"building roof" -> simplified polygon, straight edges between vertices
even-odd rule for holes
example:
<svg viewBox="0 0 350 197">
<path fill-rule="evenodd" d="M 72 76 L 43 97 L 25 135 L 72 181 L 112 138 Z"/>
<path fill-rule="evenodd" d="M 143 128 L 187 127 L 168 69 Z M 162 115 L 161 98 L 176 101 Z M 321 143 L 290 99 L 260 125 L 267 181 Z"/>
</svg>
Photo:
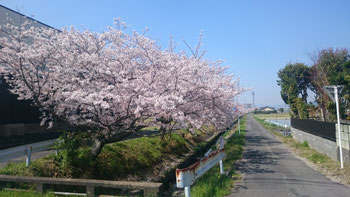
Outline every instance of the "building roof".
<svg viewBox="0 0 350 197">
<path fill-rule="evenodd" d="M 48 28 L 55 29 L 58 31 L 61 31 L 57 29 L 44 23 L 37 20 L 31 17 L 24 15 L 19 12 L 15 11 L 0 4 L 0 24 L 2 24 L 6 22 L 7 21 L 7 17 L 1 15 L 12 14 L 12 16 L 16 16 L 24 18 L 32 21 L 40 25 L 40 26 L 44 26 Z"/>
<path fill-rule="evenodd" d="M 262 111 L 275 111 L 275 109 L 271 107 L 265 106 L 267 107 L 263 107 L 258 110 Z"/>
</svg>

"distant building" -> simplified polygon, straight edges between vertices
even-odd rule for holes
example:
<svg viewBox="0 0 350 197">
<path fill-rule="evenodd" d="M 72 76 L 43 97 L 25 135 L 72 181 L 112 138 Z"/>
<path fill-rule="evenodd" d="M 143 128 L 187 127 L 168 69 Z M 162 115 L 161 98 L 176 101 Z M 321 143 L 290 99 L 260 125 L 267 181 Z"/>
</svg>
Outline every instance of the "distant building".
<svg viewBox="0 0 350 197">
<path fill-rule="evenodd" d="M 259 111 L 264 112 L 275 112 L 276 110 L 274 108 L 266 106 L 267 107 L 263 107 L 259 109 Z"/>
<path fill-rule="evenodd" d="M 40 113 L 39 109 L 31 105 L 31 101 L 25 100 L 18 100 L 16 95 L 11 94 L 9 90 L 10 86 L 6 83 L 3 77 L 0 72 L 0 134 L 1 140 L 8 140 L 4 138 L 16 135 L 38 134 L 42 132 L 46 132 L 46 128 L 39 126 L 40 118 Z M 30 24 L 36 27 L 53 28 L 36 20 L 10 9 L 0 5 L 0 26 L 5 25 L 10 21 L 14 25 L 20 26 L 23 22 L 28 20 L 33 23 Z M 8 36 L 0 31 L 0 37 Z M 0 144 L 3 144 L 7 142 L 0 141 Z"/>
<path fill-rule="evenodd" d="M 0 75 L 0 125 L 7 124 L 30 123 L 38 123 L 40 114 L 39 110 L 31 105 L 31 101 L 17 100 L 17 96 L 14 95 L 9 92 L 9 85 L 5 82 L 4 78 Z M 13 10 L 0 5 L 0 26 L 5 25 L 10 21 L 14 25 L 19 26 L 25 21 L 30 21 L 32 26 L 46 28 L 53 28 L 34 19 L 33 19 Z M 0 31 L 0 37 L 4 37 L 9 36 L 4 33 Z"/>
</svg>

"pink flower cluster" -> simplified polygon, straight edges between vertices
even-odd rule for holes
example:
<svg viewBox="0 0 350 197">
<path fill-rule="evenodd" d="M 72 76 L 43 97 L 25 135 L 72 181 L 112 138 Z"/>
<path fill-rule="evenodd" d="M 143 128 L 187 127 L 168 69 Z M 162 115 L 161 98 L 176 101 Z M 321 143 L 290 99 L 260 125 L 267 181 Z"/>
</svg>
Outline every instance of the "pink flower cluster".
<svg viewBox="0 0 350 197">
<path fill-rule="evenodd" d="M 192 56 L 188 56 L 183 52 L 174 52 L 171 47 L 163 51 L 156 42 L 145 35 L 134 32 L 128 35 L 124 30 L 124 23 L 116 19 L 115 26 L 102 33 L 96 33 L 88 31 L 79 31 L 73 28 L 60 31 L 32 26 L 29 22 L 25 22 L 20 26 L 15 26 L 10 23 L 0 28 L 1 34 L 0 43 L 2 47 L 0 51 L 0 72 L 12 88 L 11 93 L 18 95 L 20 99 L 32 99 L 34 104 L 42 110 L 42 123 L 48 122 L 52 125 L 53 120 L 57 117 L 66 121 L 73 125 L 83 125 L 96 130 L 97 134 L 107 138 L 122 133 L 135 131 L 146 126 L 159 125 L 167 129 L 178 127 L 199 128 L 204 124 L 209 125 L 214 125 L 218 128 L 225 128 L 231 123 L 235 116 L 246 112 L 244 108 L 238 106 L 238 113 L 232 109 L 238 105 L 233 100 L 245 90 L 238 85 L 238 80 L 233 80 L 233 75 L 226 74 L 226 69 L 220 61 L 203 60 L 198 54 L 198 48 L 194 51 Z"/>
</svg>

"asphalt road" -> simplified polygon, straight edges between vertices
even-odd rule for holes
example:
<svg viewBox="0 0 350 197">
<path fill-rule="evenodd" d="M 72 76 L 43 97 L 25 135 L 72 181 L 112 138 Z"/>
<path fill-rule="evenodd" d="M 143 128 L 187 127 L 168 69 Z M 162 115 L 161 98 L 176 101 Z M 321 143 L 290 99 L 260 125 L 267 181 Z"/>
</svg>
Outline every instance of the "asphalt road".
<svg viewBox="0 0 350 197">
<path fill-rule="evenodd" d="M 307 197 L 350 197 L 350 188 L 338 183 L 333 182 L 325 176 L 311 168 L 302 161 L 298 159 L 289 151 L 287 147 L 283 144 L 274 136 L 267 131 L 250 115 L 247 118 L 247 125 L 246 142 L 244 154 L 242 161 L 238 163 L 238 169 L 243 175 L 242 181 L 238 183 L 230 197 L 282 197 L 286 196 Z"/>
</svg>

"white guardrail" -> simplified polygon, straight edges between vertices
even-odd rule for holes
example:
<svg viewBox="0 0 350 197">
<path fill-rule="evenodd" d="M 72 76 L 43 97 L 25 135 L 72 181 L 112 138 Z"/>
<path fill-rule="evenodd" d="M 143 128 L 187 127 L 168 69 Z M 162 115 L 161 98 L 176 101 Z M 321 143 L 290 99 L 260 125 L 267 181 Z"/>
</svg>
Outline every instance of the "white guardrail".
<svg viewBox="0 0 350 197">
<path fill-rule="evenodd" d="M 53 146 L 53 144 L 55 140 L 46 140 L 48 141 L 44 141 L 30 144 L 18 146 L 16 147 L 10 148 L 3 150 L 0 151 L 0 162 L 3 162 L 26 155 L 27 156 L 26 161 L 26 166 L 29 167 L 31 160 L 31 153 L 34 152 L 38 152 L 49 149 L 52 144 Z"/>
<path fill-rule="evenodd" d="M 219 162 L 220 164 L 220 173 L 224 175 L 223 160 L 226 155 L 224 151 L 224 140 L 221 135 L 218 141 L 218 150 L 213 152 L 209 152 L 199 161 L 193 164 L 186 168 L 180 169 L 176 169 L 176 183 L 178 188 L 184 188 L 185 192 L 185 197 L 189 197 L 191 196 L 190 191 L 190 187 L 194 182 L 197 179 L 214 166 Z"/>
<path fill-rule="evenodd" d="M 282 119 L 281 120 L 275 119 L 266 119 L 263 121 L 273 124 L 286 128 L 290 127 L 290 120 Z"/>
</svg>

